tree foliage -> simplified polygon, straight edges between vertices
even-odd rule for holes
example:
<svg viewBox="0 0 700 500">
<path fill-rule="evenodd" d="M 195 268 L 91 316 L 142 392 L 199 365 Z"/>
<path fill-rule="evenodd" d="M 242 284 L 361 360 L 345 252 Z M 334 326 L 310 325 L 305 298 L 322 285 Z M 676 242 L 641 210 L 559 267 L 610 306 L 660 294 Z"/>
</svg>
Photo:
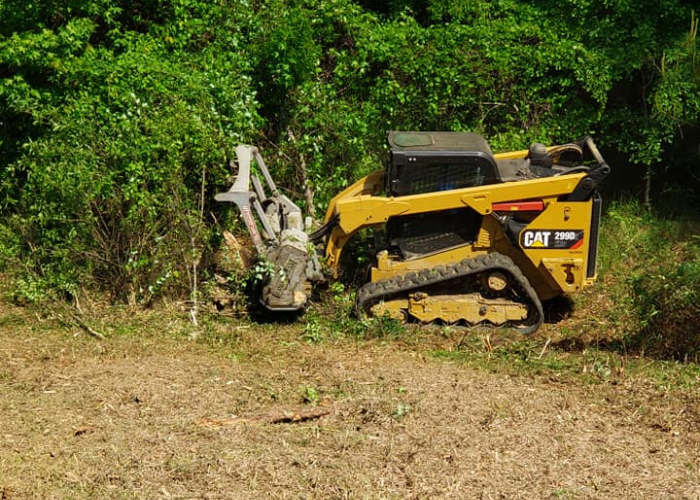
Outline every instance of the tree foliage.
<svg viewBox="0 0 700 500">
<path fill-rule="evenodd" d="M 472 130 L 486 135 L 496 150 L 525 147 L 531 141 L 564 142 L 592 132 L 602 144 L 632 162 L 656 168 L 683 132 L 697 126 L 700 97 L 697 62 L 697 26 L 689 1 L 497 0 L 399 0 L 381 3 L 347 0 L 236 0 L 217 2 L 198 0 L 75 0 L 57 3 L 44 0 L 8 0 L 0 4 L 0 149 L 3 160 L 0 164 L 0 261 L 16 270 L 20 292 L 31 297 L 49 289 L 71 293 L 80 285 L 98 286 L 120 300 L 148 302 L 161 294 L 186 290 L 207 267 L 216 222 L 227 215 L 212 203 L 214 192 L 223 189 L 233 148 L 241 141 L 262 145 L 278 180 L 291 195 L 319 213 L 332 195 L 357 177 L 381 166 L 386 129 Z"/>
<path fill-rule="evenodd" d="M 11 34 L 0 43 L 0 57 L 6 76 L 0 85 L 0 105 L 6 118 L 2 147 L 4 156 L 13 159 L 2 166 L 5 223 L 21 236 L 12 251 L 24 268 L 26 293 L 35 293 L 47 284 L 69 292 L 87 276 L 119 298 L 147 302 L 156 294 L 181 284 L 206 252 L 210 222 L 204 215 L 210 210 L 215 181 L 227 177 L 227 155 L 238 142 L 247 140 L 259 123 L 247 61 L 236 45 L 235 31 L 212 41 L 217 33 L 196 30 L 204 21 L 192 17 L 198 4 L 189 9 L 174 8 L 170 25 L 154 25 L 145 33 L 125 28 L 111 18 L 93 19 L 77 16 L 62 23 L 47 18 L 59 26 Z M 77 12 L 90 12 L 90 5 L 82 4 Z"/>
</svg>

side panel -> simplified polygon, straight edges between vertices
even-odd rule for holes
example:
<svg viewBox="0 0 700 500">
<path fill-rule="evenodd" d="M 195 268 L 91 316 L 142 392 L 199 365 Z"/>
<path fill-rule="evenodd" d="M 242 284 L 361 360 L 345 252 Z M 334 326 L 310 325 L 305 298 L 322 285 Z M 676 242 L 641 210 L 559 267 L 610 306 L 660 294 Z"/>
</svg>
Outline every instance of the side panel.
<svg viewBox="0 0 700 500">
<path fill-rule="evenodd" d="M 552 289 L 552 296 L 581 290 L 586 284 L 587 272 L 589 268 L 590 250 L 597 245 L 597 231 L 592 231 L 591 216 L 594 201 L 590 200 L 581 202 L 555 201 L 549 204 L 543 213 L 526 226 L 518 235 L 518 245 Z M 537 291 L 545 298 L 549 298 L 543 289 Z"/>
</svg>

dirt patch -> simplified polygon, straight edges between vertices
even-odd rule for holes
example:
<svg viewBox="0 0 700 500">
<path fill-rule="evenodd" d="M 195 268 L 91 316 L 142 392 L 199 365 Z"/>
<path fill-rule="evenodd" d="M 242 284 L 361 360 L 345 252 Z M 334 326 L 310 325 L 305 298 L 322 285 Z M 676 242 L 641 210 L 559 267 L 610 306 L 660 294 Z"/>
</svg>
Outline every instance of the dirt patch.
<svg viewBox="0 0 700 500">
<path fill-rule="evenodd" d="M 339 340 L 315 346 L 300 342 L 300 325 L 253 327 L 238 323 L 214 324 L 218 335 L 189 341 L 182 322 L 166 318 L 133 321 L 126 334 L 100 327 L 110 335 L 104 342 L 77 330 L 56 328 L 5 305 L 0 336 L 0 499 L 123 498 L 278 498 L 483 498 L 655 498 L 700 499 L 700 400 L 691 392 L 661 390 L 635 379 L 593 385 L 542 377 L 515 376 L 469 367 L 453 360 L 432 358 L 420 343 Z"/>
</svg>

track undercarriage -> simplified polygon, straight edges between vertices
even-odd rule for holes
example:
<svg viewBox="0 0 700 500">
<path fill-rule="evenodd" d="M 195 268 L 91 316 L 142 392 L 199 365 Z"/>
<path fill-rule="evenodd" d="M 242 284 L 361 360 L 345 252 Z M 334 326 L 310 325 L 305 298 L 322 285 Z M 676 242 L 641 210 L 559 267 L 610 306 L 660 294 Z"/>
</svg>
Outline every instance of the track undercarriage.
<svg viewBox="0 0 700 500">
<path fill-rule="evenodd" d="M 498 253 L 466 259 L 454 264 L 440 265 L 431 268 L 365 284 L 358 292 L 356 306 L 358 314 L 378 316 L 386 315 L 402 321 L 414 320 L 422 323 L 441 322 L 448 324 L 482 325 L 512 327 L 525 334 L 533 332 L 543 323 L 542 305 L 533 288 L 511 259 Z"/>
</svg>

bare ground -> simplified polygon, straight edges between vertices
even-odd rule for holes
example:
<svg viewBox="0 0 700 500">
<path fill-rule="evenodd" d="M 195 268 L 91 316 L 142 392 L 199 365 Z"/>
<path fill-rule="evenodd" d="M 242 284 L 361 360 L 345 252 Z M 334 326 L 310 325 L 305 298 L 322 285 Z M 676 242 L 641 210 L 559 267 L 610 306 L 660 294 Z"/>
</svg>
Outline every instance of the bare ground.
<svg viewBox="0 0 700 500">
<path fill-rule="evenodd" d="M 231 499 L 344 499 L 514 499 L 553 498 L 576 499 L 700 499 L 700 398 L 691 390 L 659 388 L 645 380 L 622 376 L 597 384 L 552 373 L 525 375 L 431 356 L 428 349 L 453 347 L 456 340 L 427 331 L 420 342 L 336 340 L 312 346 L 300 341 L 301 326 L 254 326 L 233 322 L 209 325 L 216 333 L 188 341 L 186 321 L 151 315 L 143 320 L 126 312 L 112 323 L 126 325 L 123 329 L 102 327 L 109 335 L 106 340 L 95 339 L 78 328 L 62 328 L 31 316 L 27 310 L 0 307 L 0 499 L 164 498 Z"/>
</svg>

